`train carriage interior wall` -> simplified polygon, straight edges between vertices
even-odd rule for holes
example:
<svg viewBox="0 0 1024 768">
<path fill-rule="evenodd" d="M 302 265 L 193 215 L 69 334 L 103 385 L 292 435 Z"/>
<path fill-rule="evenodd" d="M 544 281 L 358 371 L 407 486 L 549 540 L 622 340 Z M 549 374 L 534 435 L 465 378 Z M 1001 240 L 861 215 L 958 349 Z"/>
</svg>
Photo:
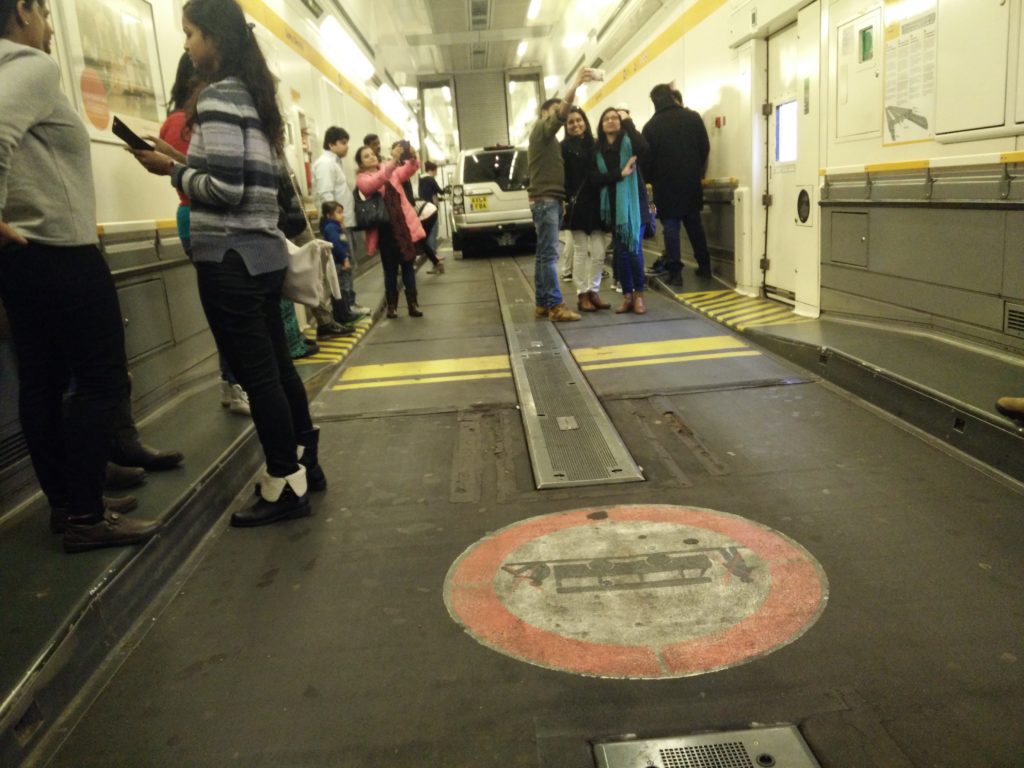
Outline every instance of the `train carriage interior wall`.
<svg viewBox="0 0 1024 768">
<path fill-rule="evenodd" d="M 180 226 L 179 199 L 168 176 L 148 173 L 112 130 L 116 119 L 144 138 L 161 133 L 190 23 L 185 0 L 1 0 L 16 8 L 0 50 L 0 160 L 0 189 L 18 195 L 23 134 L 9 133 L 29 107 L 7 102 L 21 15 L 47 11 L 61 90 L 88 142 L 99 252 L 114 281 L 131 388 L 117 415 L 142 455 L 132 466 L 107 465 L 104 515 L 154 520 L 156 533 L 131 546 L 71 546 L 53 529 L 57 505 L 40 487 L 39 424 L 26 426 L 27 324 L 56 329 L 42 342 L 60 361 L 77 329 L 56 324 L 45 301 L 0 315 L 0 766 L 158 766 L 643 768 L 1024 766 L 1024 20 L 1024 0 L 195 0 L 239 7 L 270 70 L 283 123 L 282 156 L 316 238 L 347 229 L 347 266 L 320 255 L 320 307 L 273 295 L 271 333 L 281 317 L 319 442 L 300 443 L 295 461 L 310 481 L 301 512 L 267 526 L 240 523 L 275 480 L 263 403 L 223 376 L 202 264 Z M 689 172 L 665 158 L 699 151 L 681 133 L 671 153 L 653 139 L 657 120 L 689 110 L 710 144 L 692 217 L 674 214 L 667 192 Z M 581 187 L 569 189 L 571 124 L 552 139 L 542 129 L 549 99 L 571 99 L 587 116 L 597 144 Z M 385 224 L 334 226 L 321 181 L 325 162 L 343 181 L 361 218 L 365 179 L 380 175 Z M 602 226 L 586 239 L 572 217 L 585 198 Z M 195 144 L 170 173 L 175 180 L 208 165 Z M 380 172 L 357 167 L 371 138 L 380 140 Z M 0 280 L 21 251 L 0 232 Z M 74 419 L 82 382 L 69 380 L 63 414 Z M 624 133 L 602 154 L 607 109 Z M 655 109 L 656 86 L 668 84 L 682 101 Z M 186 106 L 203 136 L 202 97 Z M 628 223 L 639 242 L 631 257 L 621 233 Z M 327 489 L 312 481 L 318 446 Z M 637 170 L 604 167 L 634 153 Z M 211 205 L 192 202 L 193 229 Z M 0 224 L 20 214 L 0 203 Z"/>
</svg>

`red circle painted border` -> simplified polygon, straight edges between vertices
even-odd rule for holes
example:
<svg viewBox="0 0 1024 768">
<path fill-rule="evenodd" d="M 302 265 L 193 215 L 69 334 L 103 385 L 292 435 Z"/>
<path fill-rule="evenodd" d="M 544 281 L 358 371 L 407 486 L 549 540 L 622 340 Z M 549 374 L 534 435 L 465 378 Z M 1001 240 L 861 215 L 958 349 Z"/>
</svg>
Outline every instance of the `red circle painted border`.
<svg viewBox="0 0 1024 768">
<path fill-rule="evenodd" d="M 481 643 L 497 651 L 535 665 L 592 676 L 632 678 L 675 678 L 700 674 L 741 664 L 776 650 L 801 636 L 818 619 L 827 601 L 828 587 L 824 572 L 806 549 L 782 534 L 758 523 L 727 513 L 702 508 L 661 505 L 626 505 L 577 509 L 522 520 L 493 533 L 466 550 L 449 569 L 443 593 L 450 615 Z M 532 626 L 510 612 L 495 592 L 493 580 L 504 560 L 522 544 L 558 531 L 599 522 L 588 515 L 606 512 L 608 521 L 674 523 L 712 530 L 755 552 L 770 568 L 771 583 L 768 596 L 754 614 L 719 633 L 654 649 L 648 646 L 601 644 L 572 639 Z"/>
</svg>

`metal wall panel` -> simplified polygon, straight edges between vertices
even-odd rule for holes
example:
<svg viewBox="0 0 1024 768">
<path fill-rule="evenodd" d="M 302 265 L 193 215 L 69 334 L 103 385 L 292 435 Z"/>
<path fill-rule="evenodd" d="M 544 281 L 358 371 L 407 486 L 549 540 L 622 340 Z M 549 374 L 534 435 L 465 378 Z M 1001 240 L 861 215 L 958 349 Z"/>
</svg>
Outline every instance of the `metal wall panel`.
<svg viewBox="0 0 1024 768">
<path fill-rule="evenodd" d="M 1007 217 L 1006 237 L 1007 251 L 1007 256 L 1004 262 L 1002 288 L 1001 292 L 1004 297 L 1011 299 L 1024 300 L 1024 212 L 1019 212 Z"/>
<path fill-rule="evenodd" d="M 207 330 L 208 326 L 198 293 L 196 273 L 195 269 L 190 263 L 163 273 L 164 282 L 167 295 L 174 338 L 176 342 L 180 342 L 200 332 Z"/>
<path fill-rule="evenodd" d="M 459 74 L 455 77 L 456 101 L 457 107 L 461 149 L 469 149 L 499 144 L 508 144 L 509 138 L 504 74 L 500 72 Z"/>
<path fill-rule="evenodd" d="M 826 209 L 828 214 L 824 218 L 828 230 L 824 237 L 831 248 L 824 253 L 830 254 L 831 261 L 859 267 L 867 268 L 869 247 L 868 234 L 868 213 L 839 211 Z"/>
<path fill-rule="evenodd" d="M 125 324 L 125 349 L 129 361 L 159 347 L 173 343 L 173 336 L 163 280 L 159 277 L 136 283 L 118 287 L 118 297 Z"/>
</svg>

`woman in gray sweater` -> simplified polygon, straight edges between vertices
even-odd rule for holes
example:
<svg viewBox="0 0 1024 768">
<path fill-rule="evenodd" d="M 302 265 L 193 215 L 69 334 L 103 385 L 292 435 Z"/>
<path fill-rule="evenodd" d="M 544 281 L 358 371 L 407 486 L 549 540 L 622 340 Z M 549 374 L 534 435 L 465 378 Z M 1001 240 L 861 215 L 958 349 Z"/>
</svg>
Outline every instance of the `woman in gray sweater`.
<svg viewBox="0 0 1024 768">
<path fill-rule="evenodd" d="M 68 553 L 144 542 L 160 527 L 157 523 L 105 511 L 102 497 L 105 466 L 112 442 L 116 407 L 128 395 L 128 382 L 121 314 L 111 274 L 98 247 L 93 179 L 88 132 L 61 91 L 58 67 L 49 55 L 52 36 L 48 8 L 43 0 L 0 0 L 0 294 L 9 317 L 18 368 L 20 419 L 37 479 L 51 506 L 51 529 L 64 534 L 63 545 Z M 74 385 L 65 413 L 62 400 L 72 381 Z"/>
<path fill-rule="evenodd" d="M 277 189 L 284 127 L 272 76 L 250 26 L 236 0 L 189 0 L 182 9 L 186 51 L 208 87 L 198 97 L 186 165 L 157 152 L 135 152 L 138 159 L 150 172 L 170 176 L 174 186 L 191 200 L 191 243 L 202 304 L 212 332 L 237 379 L 248 394 L 255 426 L 266 458 L 266 469 L 259 482 L 260 495 L 255 504 L 232 515 L 233 526 L 252 527 L 311 514 L 307 490 L 325 490 L 327 481 L 317 459 L 319 431 L 312 425 L 304 386 L 291 362 L 279 305 L 289 254 L 284 236 L 278 229 Z"/>
</svg>

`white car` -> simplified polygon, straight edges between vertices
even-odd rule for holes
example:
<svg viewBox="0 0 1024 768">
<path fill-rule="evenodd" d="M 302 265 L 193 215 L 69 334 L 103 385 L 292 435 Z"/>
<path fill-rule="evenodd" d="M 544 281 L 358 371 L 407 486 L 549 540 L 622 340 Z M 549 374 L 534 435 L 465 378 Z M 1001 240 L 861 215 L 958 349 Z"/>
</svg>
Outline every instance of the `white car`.
<svg viewBox="0 0 1024 768">
<path fill-rule="evenodd" d="M 515 147 L 500 145 L 459 152 L 454 182 L 451 189 L 453 249 L 469 255 L 497 246 L 524 245 L 535 241 L 535 232 L 529 205 L 527 190 L 529 179 L 526 147 Z"/>
</svg>

